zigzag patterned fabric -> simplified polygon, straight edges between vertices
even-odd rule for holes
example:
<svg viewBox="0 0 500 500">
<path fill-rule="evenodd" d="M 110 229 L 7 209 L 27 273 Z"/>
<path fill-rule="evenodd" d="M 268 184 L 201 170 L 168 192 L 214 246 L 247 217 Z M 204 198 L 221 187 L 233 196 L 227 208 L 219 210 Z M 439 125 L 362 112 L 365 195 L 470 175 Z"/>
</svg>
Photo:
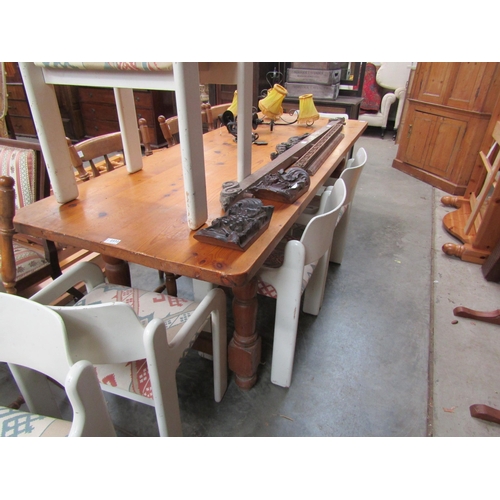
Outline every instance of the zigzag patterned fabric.
<svg viewBox="0 0 500 500">
<path fill-rule="evenodd" d="M 129 305 L 135 312 L 143 326 L 147 325 L 150 321 L 156 318 L 163 320 L 167 328 L 167 337 L 169 342 L 173 339 L 196 308 L 198 304 L 186 299 L 174 297 L 159 293 L 143 291 L 139 289 L 110 284 L 101 284 L 95 288 L 77 303 L 76 306 L 115 302 L 123 302 Z M 98 378 L 101 383 L 150 398 L 153 398 L 152 390 L 146 360 L 142 359 L 123 364 L 95 365 Z"/>
<path fill-rule="evenodd" d="M 13 148 L 4 146 L 0 146 L 0 175 L 13 177 L 15 181 L 16 203 L 16 210 L 34 202 L 35 198 L 36 158 L 34 150 Z"/>
<path fill-rule="evenodd" d="M 70 422 L 45 416 L 38 415 L 5 407 L 0 407 L 0 437 L 67 437 L 71 428 L 72 423 Z"/>
<path fill-rule="evenodd" d="M 173 68 L 173 62 L 34 62 L 36 66 L 58 69 L 87 70 L 117 70 L 159 72 L 157 71 L 170 72 Z"/>
</svg>

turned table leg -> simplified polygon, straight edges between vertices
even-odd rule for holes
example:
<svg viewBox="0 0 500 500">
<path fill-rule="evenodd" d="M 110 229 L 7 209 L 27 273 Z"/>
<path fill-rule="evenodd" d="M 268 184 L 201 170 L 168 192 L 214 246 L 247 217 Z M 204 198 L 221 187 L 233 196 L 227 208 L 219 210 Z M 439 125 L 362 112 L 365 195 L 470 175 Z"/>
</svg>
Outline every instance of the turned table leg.
<svg viewBox="0 0 500 500">
<path fill-rule="evenodd" d="M 127 286 L 131 286 L 131 278 L 129 265 L 126 261 L 112 257 L 101 254 L 105 264 L 105 274 L 109 282 L 110 283 Z"/>
<path fill-rule="evenodd" d="M 257 279 L 253 278 L 249 283 L 241 287 L 235 287 L 232 289 L 234 294 L 233 307 L 235 330 L 228 349 L 228 357 L 229 367 L 235 375 L 236 379 L 236 384 L 242 389 L 251 389 L 256 382 L 257 378 L 257 370 L 261 357 L 261 338 L 256 332 L 257 304 Z"/>
</svg>

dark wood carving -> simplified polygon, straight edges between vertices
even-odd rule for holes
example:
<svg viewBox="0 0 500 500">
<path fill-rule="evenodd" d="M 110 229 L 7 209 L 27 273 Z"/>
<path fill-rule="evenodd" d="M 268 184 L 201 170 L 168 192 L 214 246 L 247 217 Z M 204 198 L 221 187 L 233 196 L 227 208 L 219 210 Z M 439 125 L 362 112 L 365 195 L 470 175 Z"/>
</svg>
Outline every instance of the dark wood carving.
<svg viewBox="0 0 500 500">
<path fill-rule="evenodd" d="M 228 210 L 225 215 L 212 221 L 211 226 L 199 230 L 194 234 L 194 238 L 202 242 L 221 246 L 239 250 L 245 250 L 268 228 L 274 208 L 273 206 L 264 206 L 261 200 L 253 198 L 247 198 L 234 203 Z"/>
<path fill-rule="evenodd" d="M 294 167 L 305 169 L 310 175 L 314 175 L 330 154 L 340 143 L 344 139 L 344 134 L 340 133 L 342 129 L 342 124 L 338 124 L 324 134 L 313 147 L 294 164 Z"/>
<path fill-rule="evenodd" d="M 306 133 L 301 136 L 295 136 L 291 137 L 288 141 L 281 143 L 276 146 L 276 151 L 272 153 L 271 153 L 270 157 L 272 161 L 273 160 L 276 159 L 279 155 L 283 153 L 304 139 L 309 136 L 309 133 Z"/>
<path fill-rule="evenodd" d="M 292 167 L 287 170 L 280 170 L 274 173 L 268 174 L 264 177 L 247 191 L 251 193 L 257 198 L 276 201 L 291 204 L 308 191 L 310 183 L 309 175 L 304 169 Z"/>
<path fill-rule="evenodd" d="M 223 209 L 227 210 L 229 206 L 249 193 L 253 187 L 260 183 L 265 176 L 276 173 L 281 170 L 285 171 L 291 167 L 295 167 L 297 162 L 307 153 L 311 151 L 310 155 L 307 156 L 308 160 L 299 165 L 311 175 L 314 175 L 324 160 L 342 140 L 344 136 L 341 132 L 343 126 L 343 122 L 332 122 L 315 132 L 310 134 L 302 140 L 276 157 L 276 158 L 260 169 L 247 177 L 239 183 L 239 190 L 236 182 L 230 184 L 224 183 L 220 198 Z"/>
</svg>

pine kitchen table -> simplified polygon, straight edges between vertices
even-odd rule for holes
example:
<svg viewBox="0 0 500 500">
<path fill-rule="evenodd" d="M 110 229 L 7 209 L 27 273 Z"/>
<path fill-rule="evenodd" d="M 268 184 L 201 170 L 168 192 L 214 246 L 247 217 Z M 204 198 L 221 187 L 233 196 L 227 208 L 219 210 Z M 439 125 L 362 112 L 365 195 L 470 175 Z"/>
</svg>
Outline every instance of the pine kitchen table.
<svg viewBox="0 0 500 500">
<path fill-rule="evenodd" d="M 231 288 L 234 294 L 233 307 L 235 330 L 229 345 L 229 367 L 235 374 L 237 386 L 249 390 L 256 382 L 261 350 L 261 340 L 256 328 L 257 306 L 257 287 L 255 275 L 266 259 L 312 199 L 316 191 L 338 166 L 344 162 L 351 149 L 366 127 L 366 123 L 348 119 L 343 128 L 343 139 L 311 178 L 310 189 L 292 204 L 263 201 L 275 207 L 269 226 L 254 243 L 244 251 L 203 243 L 195 239 L 187 224 L 186 205 L 182 171 L 181 148 L 177 146 L 157 151 L 143 159 L 143 169 L 131 174 L 123 167 L 79 185 L 79 198 L 61 205 L 51 196 L 18 210 L 14 220 L 16 231 L 100 253 L 105 261 L 107 278 L 111 282 L 130 285 L 129 262 Z M 223 214 L 219 198 L 223 182 L 237 179 L 237 144 L 225 128 L 220 128 L 203 135 L 208 211 L 207 225 Z M 277 144 L 288 141 L 290 137 L 318 131 L 328 124 L 327 119 L 320 119 L 311 127 L 295 125 L 269 127 L 264 125 L 258 127 L 259 140 L 268 145 L 252 145 L 252 173 L 268 164 Z"/>
</svg>

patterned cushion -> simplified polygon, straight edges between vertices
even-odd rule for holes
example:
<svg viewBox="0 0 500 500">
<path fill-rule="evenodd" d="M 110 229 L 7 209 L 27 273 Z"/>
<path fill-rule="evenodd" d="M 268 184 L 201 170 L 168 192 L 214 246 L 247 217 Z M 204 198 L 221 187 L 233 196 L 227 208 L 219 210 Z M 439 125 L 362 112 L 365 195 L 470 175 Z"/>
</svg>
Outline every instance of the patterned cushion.
<svg viewBox="0 0 500 500">
<path fill-rule="evenodd" d="M 262 295 L 277 299 L 278 294 L 274 286 L 264 281 L 258 275 L 257 289 L 258 293 Z M 308 283 L 317 264 L 317 262 L 304 266 L 304 270 L 302 282 L 301 293 L 303 293 Z"/>
<path fill-rule="evenodd" d="M 163 71 L 170 72 L 173 68 L 173 62 L 35 62 L 35 65 L 38 66 L 59 69 L 95 70 L 116 70 L 139 71 L 146 71 L 150 72 Z"/>
<path fill-rule="evenodd" d="M 0 437 L 67 437 L 71 428 L 72 423 L 70 422 L 49 417 L 29 413 L 5 407 L 0 407 Z"/>
<path fill-rule="evenodd" d="M 155 318 L 162 319 L 167 327 L 167 337 L 170 342 L 195 310 L 198 304 L 183 298 L 172 297 L 168 295 L 131 288 L 118 285 L 106 284 L 101 284 L 80 300 L 76 305 L 88 305 L 112 302 L 123 302 L 129 305 L 135 312 L 143 326 Z M 96 372 L 101 383 L 115 387 L 150 398 L 153 397 L 146 360 L 142 359 L 123 364 L 96 365 Z"/>
<path fill-rule="evenodd" d="M 371 111 L 378 112 L 380 108 L 382 98 L 380 88 L 376 80 L 377 67 L 371 63 L 367 63 L 365 73 L 362 94 L 363 100 L 359 108 L 364 111 Z"/>
<path fill-rule="evenodd" d="M 48 265 L 48 261 L 40 254 L 31 248 L 20 244 L 14 240 L 13 244 L 14 254 L 16 265 L 16 280 L 18 281 L 27 276 Z M 1 253 L 0 255 L 0 270 L 2 260 Z"/>
<path fill-rule="evenodd" d="M 4 146 L 0 146 L 0 175 L 13 177 L 15 181 L 15 186 L 16 198 L 15 197 L 16 210 L 35 201 L 36 156 L 33 150 L 14 148 Z"/>
<path fill-rule="evenodd" d="M 300 227 L 303 232 L 304 227 L 297 224 L 292 227 L 290 232 L 283 238 L 265 262 L 263 267 L 276 268 L 280 268 L 284 261 L 284 251 L 287 242 L 293 239 L 301 239 L 296 237 L 295 236 L 295 231 Z M 262 280 L 260 276 L 258 276 L 257 287 L 257 292 L 262 295 L 276 299 L 278 294 L 274 286 Z M 301 292 L 303 293 L 318 262 L 315 262 L 305 266 L 303 276 Z"/>
</svg>

